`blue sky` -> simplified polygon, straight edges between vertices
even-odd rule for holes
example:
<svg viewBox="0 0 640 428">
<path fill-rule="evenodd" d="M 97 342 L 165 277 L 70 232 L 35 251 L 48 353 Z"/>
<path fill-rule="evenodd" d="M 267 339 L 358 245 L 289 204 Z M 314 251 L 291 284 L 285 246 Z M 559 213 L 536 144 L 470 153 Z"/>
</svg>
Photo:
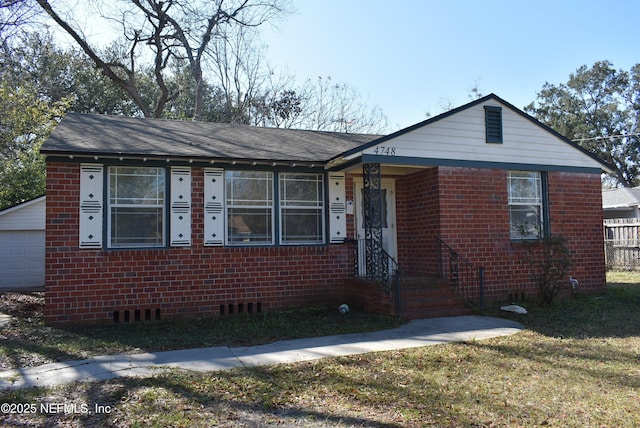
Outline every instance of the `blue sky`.
<svg viewBox="0 0 640 428">
<path fill-rule="evenodd" d="M 640 61 L 640 1 L 631 0 L 587 1 L 553 1 L 487 0 L 483 1 L 377 0 L 291 0 L 296 10 L 274 29 L 264 28 L 261 38 L 266 45 L 269 63 L 279 69 L 286 69 L 300 81 L 330 76 L 335 83 L 345 83 L 359 92 L 370 104 L 379 106 L 388 118 L 391 131 L 411 125 L 443 111 L 443 105 L 459 106 L 471 100 L 467 95 L 477 82 L 482 94 L 495 93 L 520 108 L 533 101 L 545 82 L 555 84 L 564 83 L 577 68 L 601 60 L 610 60 L 615 68 L 627 70 Z"/>
</svg>

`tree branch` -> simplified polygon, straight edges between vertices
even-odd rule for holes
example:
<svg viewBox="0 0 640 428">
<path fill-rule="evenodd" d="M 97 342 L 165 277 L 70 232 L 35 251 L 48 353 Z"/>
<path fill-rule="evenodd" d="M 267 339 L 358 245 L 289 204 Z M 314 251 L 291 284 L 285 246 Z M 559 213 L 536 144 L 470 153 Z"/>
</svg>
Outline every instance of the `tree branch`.
<svg viewBox="0 0 640 428">
<path fill-rule="evenodd" d="M 115 63 L 108 63 L 102 60 L 96 52 L 92 49 L 84 38 L 54 11 L 47 0 L 37 0 L 37 2 L 46 13 L 72 37 L 81 48 L 94 62 L 99 69 L 110 79 L 129 94 L 140 109 L 145 117 L 150 117 L 151 113 L 150 109 L 142 99 L 135 85 L 132 81 L 134 72 L 122 64 L 116 65 L 125 71 L 129 77 L 129 80 L 122 79 L 113 69 Z"/>
</svg>

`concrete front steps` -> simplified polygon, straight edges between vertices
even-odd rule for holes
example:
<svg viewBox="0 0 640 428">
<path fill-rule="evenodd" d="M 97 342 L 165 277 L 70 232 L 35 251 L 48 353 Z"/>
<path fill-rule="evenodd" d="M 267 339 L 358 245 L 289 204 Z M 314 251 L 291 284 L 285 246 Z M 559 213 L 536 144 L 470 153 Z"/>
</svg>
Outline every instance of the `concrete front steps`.
<svg viewBox="0 0 640 428">
<path fill-rule="evenodd" d="M 405 277 L 401 279 L 400 296 L 401 300 L 400 311 L 402 317 L 408 319 L 417 319 L 450 316 L 469 315 L 474 312 L 467 305 L 465 299 L 458 295 L 447 282 L 439 278 L 425 277 Z"/>
</svg>

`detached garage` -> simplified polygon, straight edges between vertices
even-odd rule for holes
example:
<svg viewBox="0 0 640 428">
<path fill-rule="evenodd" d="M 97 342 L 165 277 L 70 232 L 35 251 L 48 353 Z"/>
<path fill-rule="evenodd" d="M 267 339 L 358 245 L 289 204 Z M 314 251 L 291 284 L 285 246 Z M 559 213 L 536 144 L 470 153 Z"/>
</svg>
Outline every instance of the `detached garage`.
<svg viewBox="0 0 640 428">
<path fill-rule="evenodd" d="M 43 196 L 0 211 L 0 288 L 4 289 L 11 288 L 24 288 L 43 287 L 45 280 L 45 227 L 46 197 Z"/>
</svg>

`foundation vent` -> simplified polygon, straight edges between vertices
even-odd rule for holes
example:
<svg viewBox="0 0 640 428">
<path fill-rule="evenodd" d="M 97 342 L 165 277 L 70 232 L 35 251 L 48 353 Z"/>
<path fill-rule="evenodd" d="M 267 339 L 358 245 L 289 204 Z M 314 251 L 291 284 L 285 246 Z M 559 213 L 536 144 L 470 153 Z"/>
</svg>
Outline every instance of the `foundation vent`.
<svg viewBox="0 0 640 428">
<path fill-rule="evenodd" d="M 248 314 L 261 313 L 263 308 L 261 302 L 246 302 L 242 303 L 235 303 L 221 304 L 220 307 L 219 312 L 221 316 L 229 315 L 242 314 Z"/>
<path fill-rule="evenodd" d="M 124 310 L 123 311 L 117 310 L 113 310 L 113 323 L 119 323 L 123 322 L 126 323 L 132 322 L 151 321 L 159 321 L 161 318 L 161 313 L 160 308 L 152 309 L 148 308 L 143 310 L 142 309 Z"/>
</svg>

